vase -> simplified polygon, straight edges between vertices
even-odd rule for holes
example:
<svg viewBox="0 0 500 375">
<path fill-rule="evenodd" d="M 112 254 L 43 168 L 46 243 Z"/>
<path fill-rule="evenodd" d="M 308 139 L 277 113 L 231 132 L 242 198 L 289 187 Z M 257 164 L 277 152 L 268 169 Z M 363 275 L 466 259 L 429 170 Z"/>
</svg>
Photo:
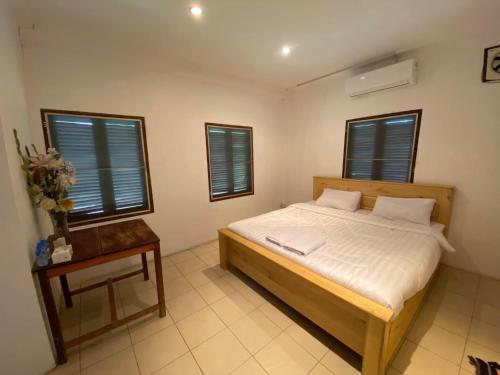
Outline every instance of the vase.
<svg viewBox="0 0 500 375">
<path fill-rule="evenodd" d="M 68 213 L 63 211 L 57 211 L 59 212 L 53 211 L 49 211 L 49 215 L 52 223 L 53 229 L 53 234 L 55 239 L 62 237 L 66 238 L 66 243 L 69 244 L 70 242 L 70 234 L 68 226 Z"/>
</svg>

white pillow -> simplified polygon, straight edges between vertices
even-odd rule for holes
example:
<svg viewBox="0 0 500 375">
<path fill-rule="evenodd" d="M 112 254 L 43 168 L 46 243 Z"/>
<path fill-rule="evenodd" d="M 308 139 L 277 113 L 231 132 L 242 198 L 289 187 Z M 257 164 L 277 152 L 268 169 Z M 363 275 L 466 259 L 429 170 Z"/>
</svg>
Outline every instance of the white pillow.
<svg viewBox="0 0 500 375">
<path fill-rule="evenodd" d="M 330 207 L 347 211 L 355 211 L 359 208 L 361 196 L 361 192 L 357 191 L 348 191 L 325 188 L 323 192 L 320 197 L 316 200 L 316 204 L 322 206 Z"/>
<path fill-rule="evenodd" d="M 378 196 L 376 200 L 372 214 L 394 220 L 401 220 L 426 225 L 430 225 L 430 218 L 436 199 L 418 198 L 397 198 L 381 196 Z"/>
</svg>

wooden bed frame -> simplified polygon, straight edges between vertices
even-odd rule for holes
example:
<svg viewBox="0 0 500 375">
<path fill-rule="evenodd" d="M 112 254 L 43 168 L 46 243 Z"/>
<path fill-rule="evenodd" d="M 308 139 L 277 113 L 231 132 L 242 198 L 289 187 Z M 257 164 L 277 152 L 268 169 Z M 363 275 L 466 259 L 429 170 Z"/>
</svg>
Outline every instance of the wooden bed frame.
<svg viewBox="0 0 500 375">
<path fill-rule="evenodd" d="M 220 264 L 223 269 L 227 269 L 230 265 L 237 268 L 363 357 L 362 368 L 362 375 L 380 375 L 384 373 L 396 352 L 428 289 L 431 281 L 419 292 L 405 302 L 404 308 L 396 318 L 392 310 L 322 276 L 292 261 L 225 228 L 219 230 Z M 377 196 L 436 198 L 436 202 L 431 219 L 448 226 L 450 217 L 453 193 L 453 187 L 445 186 L 358 180 L 324 177 L 314 177 L 313 199 L 317 199 L 325 188 L 358 191 L 362 192 L 361 209 L 372 209 Z"/>
</svg>

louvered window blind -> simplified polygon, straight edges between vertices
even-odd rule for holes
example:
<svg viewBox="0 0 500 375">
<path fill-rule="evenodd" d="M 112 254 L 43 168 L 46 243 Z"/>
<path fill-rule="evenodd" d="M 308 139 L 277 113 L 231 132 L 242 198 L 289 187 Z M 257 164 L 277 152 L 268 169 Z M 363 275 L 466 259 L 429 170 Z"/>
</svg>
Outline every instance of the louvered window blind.
<svg viewBox="0 0 500 375">
<path fill-rule="evenodd" d="M 240 196 L 254 194 L 253 183 L 252 127 L 234 126 L 206 123 L 205 126 L 206 134 L 208 169 L 209 179 L 210 201 L 225 199 Z"/>
<path fill-rule="evenodd" d="M 152 212 L 153 208 L 145 141 L 144 118 L 112 115 L 104 115 L 76 112 L 42 110 L 47 147 L 54 147 L 75 166 L 77 183 L 69 189 L 68 196 L 74 200 L 74 207 L 68 215 L 70 224 L 88 223 Z"/>
<path fill-rule="evenodd" d="M 420 122 L 422 110 L 410 111 L 351 120 L 346 121 L 346 130 L 343 177 L 356 179 L 379 180 L 407 182 L 412 182 L 416 155 Z"/>
</svg>

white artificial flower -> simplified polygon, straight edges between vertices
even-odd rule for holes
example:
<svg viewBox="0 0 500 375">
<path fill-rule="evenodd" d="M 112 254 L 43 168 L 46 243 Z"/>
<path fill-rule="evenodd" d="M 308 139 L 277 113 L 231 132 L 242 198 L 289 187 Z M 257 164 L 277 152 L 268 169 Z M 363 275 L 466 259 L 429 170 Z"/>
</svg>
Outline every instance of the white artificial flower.
<svg viewBox="0 0 500 375">
<path fill-rule="evenodd" d="M 48 211 L 49 211 L 55 208 L 56 206 L 56 202 L 55 200 L 50 198 L 45 197 L 40 201 L 39 206 L 42 208 Z"/>
<path fill-rule="evenodd" d="M 61 157 L 60 159 L 53 159 L 48 162 L 47 167 L 50 169 L 58 169 L 63 165 L 64 161 Z"/>
</svg>

